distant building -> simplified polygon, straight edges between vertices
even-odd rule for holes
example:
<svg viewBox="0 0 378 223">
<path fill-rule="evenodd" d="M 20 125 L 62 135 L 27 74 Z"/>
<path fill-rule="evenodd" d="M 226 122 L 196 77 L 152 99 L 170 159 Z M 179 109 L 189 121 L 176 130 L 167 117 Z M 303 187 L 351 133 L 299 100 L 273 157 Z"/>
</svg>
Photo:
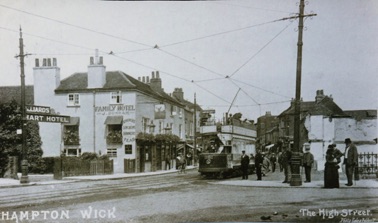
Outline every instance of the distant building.
<svg viewBox="0 0 378 223">
<path fill-rule="evenodd" d="M 264 149 L 265 151 L 265 147 L 273 147 L 276 143 L 276 146 L 279 140 L 279 132 L 278 130 L 279 120 L 276 116 L 272 115 L 270 111 L 267 111 L 265 115 L 258 118 L 257 121 L 257 148 Z"/>
<path fill-rule="evenodd" d="M 318 166 L 319 170 L 324 169 L 325 155 L 328 145 L 335 143 L 343 153 L 345 148 L 344 139 L 349 138 L 358 146 L 359 152 L 377 152 L 377 146 L 376 142 L 377 134 L 377 110 L 343 111 L 333 100 L 331 96 L 324 95 L 323 90 L 318 90 L 314 101 L 305 102 L 301 101 L 300 138 L 300 145 L 310 141 L 310 147 Z M 280 123 L 279 127 L 280 137 L 288 146 L 292 145 L 294 126 L 294 105 L 292 102 L 291 106 L 279 115 Z"/>
</svg>

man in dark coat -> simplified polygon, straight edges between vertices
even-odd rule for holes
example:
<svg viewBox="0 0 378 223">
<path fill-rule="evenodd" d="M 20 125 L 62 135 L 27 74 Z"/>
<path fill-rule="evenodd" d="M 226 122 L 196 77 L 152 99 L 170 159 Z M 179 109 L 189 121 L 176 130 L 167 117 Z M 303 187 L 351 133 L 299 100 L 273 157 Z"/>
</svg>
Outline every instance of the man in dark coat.
<svg viewBox="0 0 378 223">
<path fill-rule="evenodd" d="M 262 180 L 262 167 L 264 158 L 263 157 L 260 151 L 258 150 L 256 155 L 255 158 L 255 166 L 256 170 L 257 180 Z"/>
<path fill-rule="evenodd" d="M 242 151 L 241 162 L 242 178 L 243 179 L 248 179 L 248 169 L 250 160 L 248 156 L 249 155 L 246 155 L 244 150 Z"/>
<path fill-rule="evenodd" d="M 346 186 L 352 186 L 353 184 L 353 175 L 355 167 L 357 167 L 358 163 L 358 152 L 356 147 L 352 142 L 350 138 L 346 138 L 345 141 L 346 147 L 344 155 L 344 161 L 347 179 L 347 183 Z"/>
<path fill-rule="evenodd" d="M 282 166 L 283 164 L 285 178 L 283 182 L 281 183 L 290 183 L 291 177 L 291 153 L 290 148 L 283 148 L 282 157 Z"/>
<path fill-rule="evenodd" d="M 305 183 L 307 183 L 311 182 L 311 171 L 314 161 L 314 157 L 312 153 L 310 151 L 310 144 L 307 143 L 303 146 L 305 147 L 305 151 L 303 155 L 303 166 L 305 170 L 305 179 L 306 177 Z"/>
</svg>

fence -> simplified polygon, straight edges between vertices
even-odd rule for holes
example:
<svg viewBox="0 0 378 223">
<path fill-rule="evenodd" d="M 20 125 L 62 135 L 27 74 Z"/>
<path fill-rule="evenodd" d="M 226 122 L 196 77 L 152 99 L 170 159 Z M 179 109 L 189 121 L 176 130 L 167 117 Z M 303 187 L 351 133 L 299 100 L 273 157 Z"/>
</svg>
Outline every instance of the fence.
<svg viewBox="0 0 378 223">
<path fill-rule="evenodd" d="M 378 154 L 370 153 L 360 153 L 358 156 L 358 172 L 359 176 L 361 179 L 372 178 L 378 177 Z"/>
<path fill-rule="evenodd" d="M 113 160 L 95 160 L 91 161 L 78 159 L 56 158 L 54 165 L 54 179 L 62 179 L 62 177 L 75 176 L 95 175 L 108 174 L 113 174 Z"/>
</svg>

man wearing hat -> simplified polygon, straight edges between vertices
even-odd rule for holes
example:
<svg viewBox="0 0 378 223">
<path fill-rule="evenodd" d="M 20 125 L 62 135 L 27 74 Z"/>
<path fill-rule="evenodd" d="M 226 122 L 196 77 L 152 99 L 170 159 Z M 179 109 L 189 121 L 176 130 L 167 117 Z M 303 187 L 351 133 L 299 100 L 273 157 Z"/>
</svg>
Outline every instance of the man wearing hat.
<svg viewBox="0 0 378 223">
<path fill-rule="evenodd" d="M 303 159 L 303 166 L 305 170 L 305 179 L 306 177 L 305 183 L 307 183 L 311 182 L 311 171 L 313 164 L 314 160 L 314 156 L 313 155 L 310 151 L 310 145 L 309 143 L 305 143 L 304 146 L 305 152 L 304 150 Z"/>
<path fill-rule="evenodd" d="M 245 154 L 245 150 L 242 151 L 241 162 L 242 178 L 243 179 L 248 179 L 248 169 L 250 160 L 248 156 L 248 155 Z"/>
<path fill-rule="evenodd" d="M 352 186 L 353 184 L 353 177 L 354 169 L 358 164 L 358 152 L 356 147 L 352 142 L 350 138 L 346 138 L 345 141 L 346 147 L 344 155 L 344 161 L 346 173 L 347 178 L 347 182 L 346 186 Z"/>
</svg>

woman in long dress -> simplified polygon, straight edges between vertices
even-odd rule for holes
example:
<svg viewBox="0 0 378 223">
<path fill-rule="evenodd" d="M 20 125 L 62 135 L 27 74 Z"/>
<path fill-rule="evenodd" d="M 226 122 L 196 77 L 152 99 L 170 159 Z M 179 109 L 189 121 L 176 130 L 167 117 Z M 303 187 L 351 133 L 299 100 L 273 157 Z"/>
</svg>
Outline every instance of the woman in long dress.
<svg viewBox="0 0 378 223">
<path fill-rule="evenodd" d="M 339 164 L 341 160 L 342 153 L 332 145 L 329 145 L 326 154 L 326 159 L 324 175 L 324 187 L 327 188 L 339 188 L 339 176 L 338 169 L 340 168 Z"/>
</svg>

